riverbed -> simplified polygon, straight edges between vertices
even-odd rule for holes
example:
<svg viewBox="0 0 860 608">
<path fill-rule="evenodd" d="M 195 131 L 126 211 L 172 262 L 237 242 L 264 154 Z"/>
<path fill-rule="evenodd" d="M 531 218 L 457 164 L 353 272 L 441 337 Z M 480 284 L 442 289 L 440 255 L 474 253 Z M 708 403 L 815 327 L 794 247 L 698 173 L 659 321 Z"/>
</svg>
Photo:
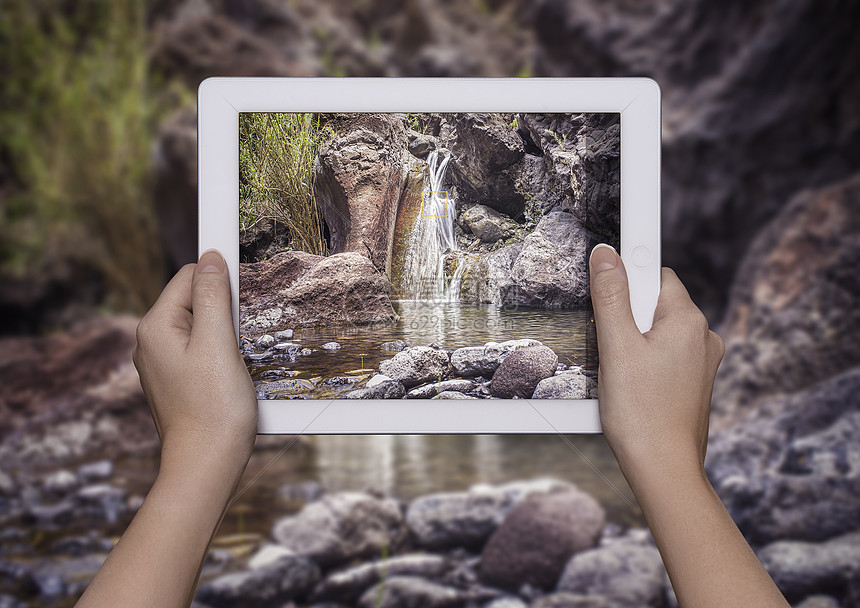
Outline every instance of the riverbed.
<svg viewBox="0 0 860 608">
<path fill-rule="evenodd" d="M 307 389 L 290 397 L 315 398 L 334 398 L 359 386 L 373 374 L 381 361 L 392 357 L 395 353 L 379 348 L 385 342 L 403 340 L 410 346 L 436 346 L 449 351 L 468 346 L 480 346 L 488 342 L 527 338 L 537 340 L 555 351 L 561 364 L 596 370 L 598 362 L 593 314 L 590 309 L 541 310 L 518 307 L 489 306 L 455 302 L 397 300 L 392 303 L 399 318 L 396 322 L 363 326 L 345 326 L 295 329 L 292 341 L 311 350 L 310 354 L 300 356 L 293 362 L 283 360 L 249 363 L 249 370 L 256 383 L 281 379 L 285 373 L 290 379 L 306 382 Z M 333 383 L 325 381 L 335 377 L 349 379 L 353 382 Z M 333 343 L 340 345 L 338 349 L 324 349 L 321 345 Z"/>
</svg>

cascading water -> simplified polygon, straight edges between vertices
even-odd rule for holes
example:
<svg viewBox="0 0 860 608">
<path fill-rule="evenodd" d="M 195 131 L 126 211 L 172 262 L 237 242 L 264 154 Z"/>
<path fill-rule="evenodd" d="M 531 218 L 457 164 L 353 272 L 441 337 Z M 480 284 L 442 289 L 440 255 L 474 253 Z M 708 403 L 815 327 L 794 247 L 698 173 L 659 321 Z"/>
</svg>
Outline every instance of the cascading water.
<svg viewBox="0 0 860 608">
<path fill-rule="evenodd" d="M 464 265 L 459 263 L 450 281 L 446 277 L 446 264 L 451 255 L 458 251 L 454 230 L 455 211 L 450 193 L 443 188 L 445 175 L 450 156 L 433 150 L 428 157 L 429 175 L 429 188 L 422 193 L 421 209 L 410 234 L 403 275 L 404 291 L 415 300 L 460 301 L 460 283 L 463 275 Z"/>
</svg>

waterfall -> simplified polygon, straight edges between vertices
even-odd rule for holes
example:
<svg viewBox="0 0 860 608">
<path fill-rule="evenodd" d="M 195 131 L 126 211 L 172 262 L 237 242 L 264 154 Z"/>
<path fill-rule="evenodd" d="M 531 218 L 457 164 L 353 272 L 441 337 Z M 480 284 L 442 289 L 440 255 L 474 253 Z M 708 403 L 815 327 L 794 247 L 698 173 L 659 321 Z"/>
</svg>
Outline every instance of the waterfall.
<svg viewBox="0 0 860 608">
<path fill-rule="evenodd" d="M 453 198 L 444 187 L 444 179 L 450 156 L 443 152 L 433 151 L 428 155 L 429 188 L 422 192 L 421 207 L 409 237 L 403 280 L 405 291 L 415 300 L 459 301 L 461 280 L 466 266 L 462 262 L 458 264 L 450 281 L 446 279 L 445 269 L 450 257 L 458 251 L 454 230 L 455 211 Z"/>
</svg>

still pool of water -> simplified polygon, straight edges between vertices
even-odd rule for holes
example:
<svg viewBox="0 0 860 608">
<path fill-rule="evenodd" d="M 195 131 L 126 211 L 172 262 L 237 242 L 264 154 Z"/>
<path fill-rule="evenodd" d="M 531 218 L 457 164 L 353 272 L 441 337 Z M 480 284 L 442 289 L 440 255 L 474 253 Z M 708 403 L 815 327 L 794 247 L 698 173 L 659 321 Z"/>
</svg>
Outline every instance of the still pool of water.
<svg viewBox="0 0 860 608">
<path fill-rule="evenodd" d="M 527 338 L 538 340 L 555 351 L 560 363 L 597 369 L 596 337 L 592 311 L 588 309 L 564 310 L 546 310 L 484 306 L 456 302 L 410 301 L 393 301 L 399 320 L 393 323 L 358 326 L 295 329 L 293 341 L 313 350 L 310 355 L 300 357 L 294 362 L 280 360 L 249 365 L 253 380 L 260 382 L 265 372 L 286 369 L 294 379 L 307 381 L 315 387 L 300 395 L 304 397 L 330 398 L 361 385 L 375 371 L 382 360 L 393 357 L 394 353 L 380 349 L 381 343 L 401 339 L 411 346 L 434 345 L 447 350 L 482 345 L 487 342 Z M 353 385 L 333 386 L 325 383 L 325 379 L 337 376 L 357 378 L 359 382 Z M 319 347 L 328 342 L 338 342 L 342 347 L 337 350 L 326 350 Z"/>
</svg>

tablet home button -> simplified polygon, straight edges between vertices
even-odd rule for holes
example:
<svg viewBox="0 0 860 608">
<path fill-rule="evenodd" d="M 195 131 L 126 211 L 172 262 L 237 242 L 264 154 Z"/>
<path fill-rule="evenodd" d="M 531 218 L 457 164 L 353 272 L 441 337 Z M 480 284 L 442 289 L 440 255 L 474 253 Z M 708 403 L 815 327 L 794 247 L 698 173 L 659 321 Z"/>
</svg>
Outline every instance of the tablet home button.
<svg viewBox="0 0 860 608">
<path fill-rule="evenodd" d="M 634 248 L 631 253 L 631 258 L 634 265 L 638 267 L 645 267 L 649 265 L 653 258 L 651 250 L 646 246 L 641 245 Z"/>
</svg>

